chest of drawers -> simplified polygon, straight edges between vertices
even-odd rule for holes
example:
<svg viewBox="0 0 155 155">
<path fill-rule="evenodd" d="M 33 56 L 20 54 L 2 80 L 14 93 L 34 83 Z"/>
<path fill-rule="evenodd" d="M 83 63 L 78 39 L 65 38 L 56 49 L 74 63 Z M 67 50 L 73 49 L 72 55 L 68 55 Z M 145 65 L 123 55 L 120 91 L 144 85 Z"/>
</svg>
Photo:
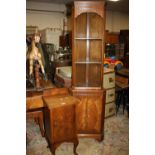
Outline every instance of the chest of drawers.
<svg viewBox="0 0 155 155">
<path fill-rule="evenodd" d="M 106 95 L 105 110 L 105 118 L 111 116 L 115 114 L 115 71 L 112 69 L 105 68 L 104 71 L 104 80 L 103 84 L 104 84 L 103 86 L 106 91 Z"/>
</svg>

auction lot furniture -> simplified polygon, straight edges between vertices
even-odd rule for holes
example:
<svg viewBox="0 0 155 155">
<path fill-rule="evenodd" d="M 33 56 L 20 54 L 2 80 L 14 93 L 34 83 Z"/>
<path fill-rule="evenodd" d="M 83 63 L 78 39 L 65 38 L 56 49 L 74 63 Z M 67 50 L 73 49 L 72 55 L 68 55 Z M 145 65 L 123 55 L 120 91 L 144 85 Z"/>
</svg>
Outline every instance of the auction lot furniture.
<svg viewBox="0 0 155 155">
<path fill-rule="evenodd" d="M 127 109 L 128 113 L 128 117 L 129 115 L 129 70 L 125 68 L 121 69 L 120 71 L 116 72 L 116 91 L 117 95 L 116 102 L 116 115 L 118 111 L 121 104 L 122 102 L 123 106 L 123 113 L 124 115 L 124 110 Z"/>
<path fill-rule="evenodd" d="M 44 127 L 43 118 L 43 114 L 42 107 L 43 109 L 42 93 L 44 92 L 40 91 L 38 92 L 34 92 L 32 93 L 31 91 L 31 94 L 27 94 L 26 101 L 26 116 L 27 120 L 29 118 L 34 118 L 34 119 L 39 125 L 42 136 L 44 136 Z"/>
<path fill-rule="evenodd" d="M 72 87 L 71 91 L 72 95 L 79 98 L 80 102 L 77 107 L 76 112 L 76 123 L 77 127 L 78 137 L 85 137 L 94 138 L 98 140 L 102 140 L 103 138 L 104 116 L 104 106 L 105 102 L 104 99 L 103 81 L 103 67 L 104 45 L 105 35 L 104 37 L 105 31 L 105 3 L 102 1 L 75 1 L 72 14 L 73 23 L 72 48 Z"/>
<path fill-rule="evenodd" d="M 79 100 L 72 96 L 66 94 L 66 95 L 49 96 L 43 97 L 44 105 L 45 106 L 44 113 L 45 132 L 45 136 L 48 142 L 50 148 L 53 155 L 55 155 L 55 151 L 56 149 L 61 143 L 66 142 L 73 142 L 74 144 L 74 155 L 77 155 L 76 150 L 77 144 L 78 146 L 78 141 L 76 132 L 75 113 L 76 104 L 78 104 Z"/>
<path fill-rule="evenodd" d="M 106 91 L 106 97 L 105 112 L 105 118 L 111 116 L 115 115 L 116 111 L 115 108 L 116 110 L 115 106 L 116 108 L 115 103 L 115 73 L 114 69 L 105 68 L 104 71 L 104 83 L 103 81 L 104 85 L 103 86 Z"/>
<path fill-rule="evenodd" d="M 49 84 L 44 87 L 44 88 L 39 90 L 35 89 L 27 89 L 26 92 L 26 116 L 27 120 L 29 118 L 34 118 L 34 119 L 39 125 L 42 136 L 44 136 L 44 130 L 43 113 L 43 108 L 44 106 L 42 98 L 43 94 L 47 93 L 46 92 L 50 93 L 53 92 L 54 94 L 53 90 L 55 90 L 54 87 L 54 85 L 47 83 Z"/>
</svg>

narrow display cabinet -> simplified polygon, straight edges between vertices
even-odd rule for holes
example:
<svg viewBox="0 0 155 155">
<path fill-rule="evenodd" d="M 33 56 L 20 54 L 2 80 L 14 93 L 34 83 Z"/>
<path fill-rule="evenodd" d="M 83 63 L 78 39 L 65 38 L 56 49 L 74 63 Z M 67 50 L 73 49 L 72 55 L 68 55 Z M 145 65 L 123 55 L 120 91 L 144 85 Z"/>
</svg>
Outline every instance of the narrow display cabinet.
<svg viewBox="0 0 155 155">
<path fill-rule="evenodd" d="M 103 89 L 103 66 L 104 44 L 105 22 L 105 6 L 104 8 L 105 3 L 100 1 L 76 1 L 72 11 L 73 27 L 72 44 L 73 42 L 72 51 L 72 88 L 71 90 L 72 94 L 80 99 L 80 103 L 78 105 L 76 109 L 76 125 L 79 138 L 80 137 L 89 137 L 94 138 L 98 140 L 103 140 L 104 120 L 105 97 L 105 93 Z"/>
</svg>

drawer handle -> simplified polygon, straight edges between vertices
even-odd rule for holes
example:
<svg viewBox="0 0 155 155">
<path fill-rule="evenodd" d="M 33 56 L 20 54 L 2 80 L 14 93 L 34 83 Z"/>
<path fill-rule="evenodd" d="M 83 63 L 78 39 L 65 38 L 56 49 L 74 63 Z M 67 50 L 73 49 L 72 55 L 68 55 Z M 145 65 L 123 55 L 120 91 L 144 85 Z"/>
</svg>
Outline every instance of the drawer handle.
<svg viewBox="0 0 155 155">
<path fill-rule="evenodd" d="M 113 78 L 109 78 L 109 81 L 110 83 L 114 81 Z"/>
<path fill-rule="evenodd" d="M 115 95 L 113 94 L 109 94 L 109 97 L 113 97 Z"/>
</svg>

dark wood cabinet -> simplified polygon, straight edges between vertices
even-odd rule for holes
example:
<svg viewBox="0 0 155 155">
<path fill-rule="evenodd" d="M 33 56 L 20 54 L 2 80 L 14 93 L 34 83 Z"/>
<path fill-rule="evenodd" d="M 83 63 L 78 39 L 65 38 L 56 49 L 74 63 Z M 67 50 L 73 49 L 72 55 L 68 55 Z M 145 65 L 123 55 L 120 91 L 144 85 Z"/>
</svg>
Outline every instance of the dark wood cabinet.
<svg viewBox="0 0 155 155">
<path fill-rule="evenodd" d="M 103 63 L 105 32 L 105 11 L 104 2 L 98 1 L 76 1 L 72 11 L 73 27 L 72 44 L 73 42 L 72 51 L 72 86 L 71 93 L 80 99 L 80 103 L 78 105 L 76 109 L 76 121 L 78 136 L 81 137 L 90 137 L 95 138 L 102 141 L 103 135 L 103 131 L 102 133 L 104 121 L 104 106 L 105 100 L 104 102 L 103 78 Z"/>
</svg>

